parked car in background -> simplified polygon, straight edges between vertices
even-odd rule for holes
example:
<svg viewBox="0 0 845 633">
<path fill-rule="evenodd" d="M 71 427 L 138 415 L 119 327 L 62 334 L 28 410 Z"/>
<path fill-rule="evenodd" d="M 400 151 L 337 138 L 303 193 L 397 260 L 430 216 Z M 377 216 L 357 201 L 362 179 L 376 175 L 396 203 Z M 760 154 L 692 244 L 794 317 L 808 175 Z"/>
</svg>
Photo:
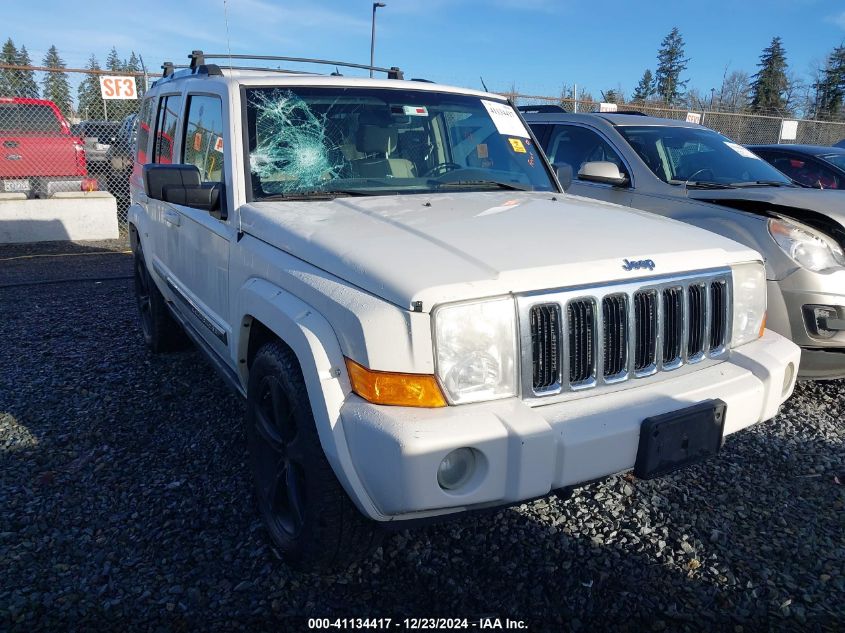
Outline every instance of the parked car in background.
<svg viewBox="0 0 845 633">
<path fill-rule="evenodd" d="M 535 139 L 513 107 L 500 95 L 403 79 L 398 68 L 383 69 L 389 80 L 217 67 L 194 50 L 191 68 L 173 73 L 172 64 L 144 96 L 128 216 L 142 333 L 153 352 L 170 350 L 186 332 L 246 404 L 246 433 L 258 507 L 275 545 L 288 561 L 312 568 L 354 560 L 376 543 L 377 525 L 408 526 L 408 521 L 518 503 L 628 469 L 647 479 L 679 469 L 717 452 L 724 436 L 773 416 L 793 388 L 800 352 L 794 344 L 765 328 L 765 270 L 758 252 L 689 225 L 591 200 L 563 196 Z"/>
<path fill-rule="evenodd" d="M 797 183 L 809 187 L 832 190 L 845 190 L 845 148 L 809 145 L 775 144 L 777 145 L 751 145 L 747 147 Z"/>
<path fill-rule="evenodd" d="M 817 378 L 845 377 L 845 210 L 838 195 L 801 187 L 746 148 L 712 130 L 693 123 L 628 114 L 593 113 L 567 114 L 558 107 L 521 107 L 568 193 L 604 200 L 682 220 L 744 243 L 765 255 L 769 293 L 768 326 L 802 346 L 801 376 Z"/>
<path fill-rule="evenodd" d="M 117 140 L 120 122 L 90 120 L 71 125 L 71 133 L 83 139 L 88 167 L 92 173 L 96 172 L 105 173 L 108 162 L 108 152 L 111 146 Z"/>
<path fill-rule="evenodd" d="M 107 151 L 107 159 L 111 168 L 109 174 L 109 189 L 116 198 L 119 210 L 123 211 L 128 208 L 129 200 L 129 177 L 131 173 L 133 162 L 133 158 L 138 126 L 138 115 L 134 113 L 125 117 L 121 123 L 115 139 Z"/>
<path fill-rule="evenodd" d="M 88 190 L 97 189 L 97 180 L 88 176 L 86 154 L 82 138 L 72 133 L 69 123 L 52 101 L 37 99 L 0 96 L 0 191 L 25 193 L 29 197 L 48 197 L 56 192 Z"/>
</svg>

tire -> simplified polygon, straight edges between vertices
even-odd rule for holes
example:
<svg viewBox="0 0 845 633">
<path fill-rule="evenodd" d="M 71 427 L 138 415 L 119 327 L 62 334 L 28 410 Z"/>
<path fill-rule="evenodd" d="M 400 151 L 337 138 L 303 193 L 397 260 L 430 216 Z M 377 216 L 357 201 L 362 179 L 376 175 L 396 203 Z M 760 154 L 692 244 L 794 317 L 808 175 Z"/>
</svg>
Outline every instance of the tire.
<svg viewBox="0 0 845 633">
<path fill-rule="evenodd" d="M 247 437 L 255 492 L 260 513 L 273 542 L 286 562 L 300 569 L 314 571 L 328 571 L 361 560 L 378 546 L 383 532 L 377 524 L 361 515 L 339 483 L 322 449 L 301 370 L 293 352 L 280 341 L 272 341 L 259 348 L 251 367 L 247 392 Z"/>
<path fill-rule="evenodd" d="M 134 238 L 134 287 L 144 339 L 146 344 L 153 353 L 161 353 L 186 349 L 188 342 L 187 337 L 182 329 L 170 314 L 164 298 L 149 273 L 139 238 Z"/>
</svg>

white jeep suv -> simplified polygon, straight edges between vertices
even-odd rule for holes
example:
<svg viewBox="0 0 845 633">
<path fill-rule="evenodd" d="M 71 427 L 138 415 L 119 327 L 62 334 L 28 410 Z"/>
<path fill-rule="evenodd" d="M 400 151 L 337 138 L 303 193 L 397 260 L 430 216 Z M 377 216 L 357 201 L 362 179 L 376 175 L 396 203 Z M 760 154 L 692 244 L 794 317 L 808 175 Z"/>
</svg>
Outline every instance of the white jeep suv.
<svg viewBox="0 0 845 633">
<path fill-rule="evenodd" d="M 381 525 L 521 502 L 630 469 L 642 479 L 664 474 L 719 452 L 724 436 L 774 416 L 794 387 L 799 348 L 765 328 L 766 280 L 759 254 L 734 242 L 676 221 L 564 194 L 521 116 L 502 96 L 405 79 L 394 67 L 386 80 L 238 69 L 233 55 L 221 69 L 196 50 L 189 69 L 166 72 L 144 97 L 140 116 L 129 222 L 136 265 L 136 289 L 145 339 L 154 352 L 173 348 L 185 332 L 247 403 L 247 433 L 258 506 L 276 546 L 294 563 L 318 568 L 359 557 L 375 544 Z"/>
</svg>

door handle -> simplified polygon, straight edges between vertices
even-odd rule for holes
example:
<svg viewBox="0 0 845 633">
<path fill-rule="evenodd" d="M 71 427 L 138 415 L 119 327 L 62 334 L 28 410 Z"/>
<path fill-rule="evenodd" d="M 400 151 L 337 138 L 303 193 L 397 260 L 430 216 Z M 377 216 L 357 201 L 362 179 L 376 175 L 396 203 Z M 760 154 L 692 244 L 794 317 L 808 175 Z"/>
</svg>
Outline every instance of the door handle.
<svg viewBox="0 0 845 633">
<path fill-rule="evenodd" d="M 171 210 L 164 210 L 163 217 L 165 222 L 172 225 L 177 227 L 180 226 L 180 215 L 178 212 Z"/>
</svg>

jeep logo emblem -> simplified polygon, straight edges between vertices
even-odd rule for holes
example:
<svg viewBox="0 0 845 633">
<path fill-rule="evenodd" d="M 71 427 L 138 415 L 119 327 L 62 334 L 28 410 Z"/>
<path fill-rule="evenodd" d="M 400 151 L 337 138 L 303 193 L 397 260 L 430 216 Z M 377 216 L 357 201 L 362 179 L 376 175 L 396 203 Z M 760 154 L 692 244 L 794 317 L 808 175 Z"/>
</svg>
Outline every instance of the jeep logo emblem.
<svg viewBox="0 0 845 633">
<path fill-rule="evenodd" d="M 629 261 L 628 259 L 623 260 L 623 264 L 622 268 L 627 271 L 643 269 L 654 270 L 655 266 L 656 266 L 653 260 L 649 259 Z"/>
</svg>

